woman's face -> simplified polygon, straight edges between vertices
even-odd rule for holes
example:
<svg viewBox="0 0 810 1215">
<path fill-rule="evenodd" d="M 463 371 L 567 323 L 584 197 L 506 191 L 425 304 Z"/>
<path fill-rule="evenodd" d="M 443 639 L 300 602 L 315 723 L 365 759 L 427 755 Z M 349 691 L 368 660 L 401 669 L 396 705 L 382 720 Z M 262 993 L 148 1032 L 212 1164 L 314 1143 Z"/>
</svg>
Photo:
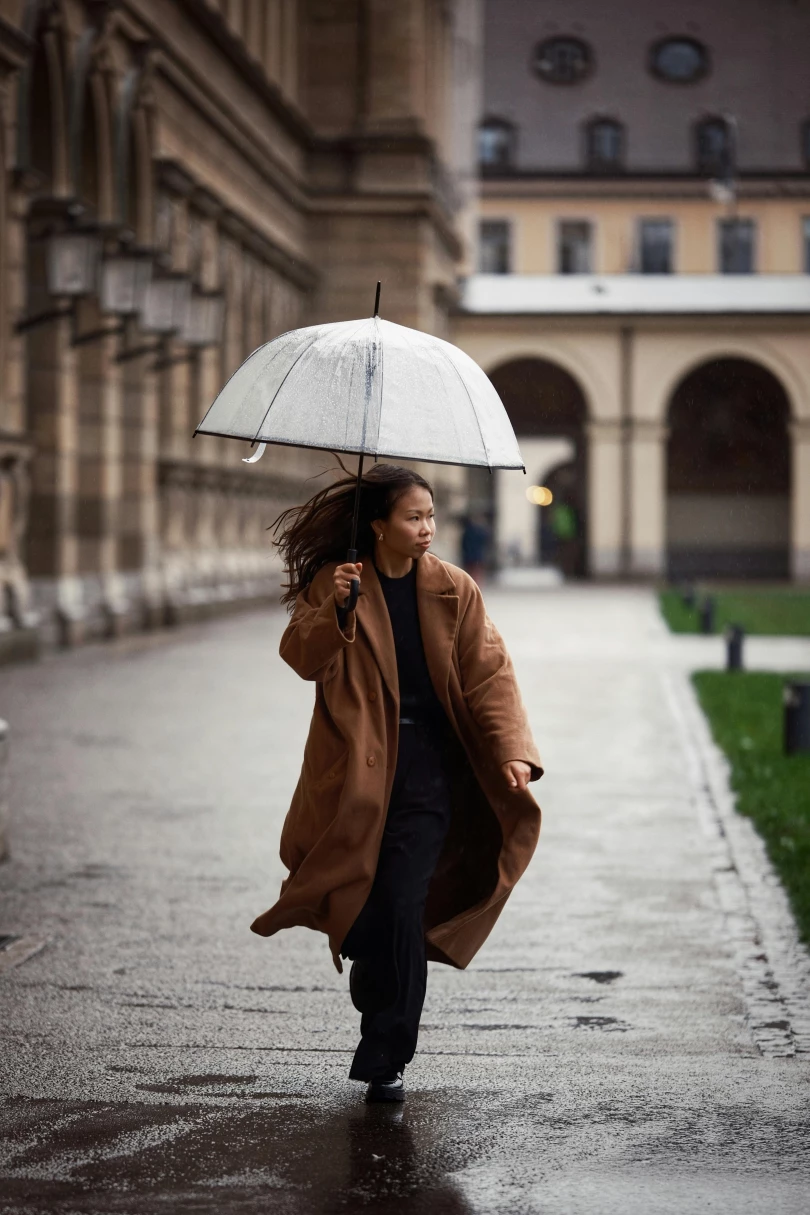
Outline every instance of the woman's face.
<svg viewBox="0 0 810 1215">
<path fill-rule="evenodd" d="M 427 551 L 435 534 L 435 524 L 433 500 L 428 490 L 417 486 L 406 490 L 396 501 L 388 518 L 384 520 L 375 520 L 372 525 L 377 542 L 382 534 L 382 543 L 393 553 L 399 556 L 417 559 Z"/>
</svg>

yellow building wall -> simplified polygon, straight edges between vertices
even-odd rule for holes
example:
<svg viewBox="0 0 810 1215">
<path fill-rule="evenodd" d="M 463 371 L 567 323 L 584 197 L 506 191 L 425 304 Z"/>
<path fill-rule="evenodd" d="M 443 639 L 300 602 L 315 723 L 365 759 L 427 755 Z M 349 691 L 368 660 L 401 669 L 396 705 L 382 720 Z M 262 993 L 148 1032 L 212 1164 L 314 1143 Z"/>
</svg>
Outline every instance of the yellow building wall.
<svg viewBox="0 0 810 1215">
<path fill-rule="evenodd" d="M 633 273 L 637 224 L 640 219 L 664 217 L 674 221 L 674 272 L 686 274 L 717 274 L 717 222 L 732 215 L 753 220 L 756 226 L 755 260 L 756 272 L 767 274 L 804 273 L 803 219 L 810 216 L 810 200 L 741 200 L 734 210 L 707 199 L 661 199 L 527 198 L 505 196 L 480 198 L 480 218 L 509 220 L 512 230 L 512 272 L 520 274 L 552 274 L 557 272 L 557 227 L 561 219 L 589 220 L 594 226 L 594 272 L 601 274 Z"/>
</svg>

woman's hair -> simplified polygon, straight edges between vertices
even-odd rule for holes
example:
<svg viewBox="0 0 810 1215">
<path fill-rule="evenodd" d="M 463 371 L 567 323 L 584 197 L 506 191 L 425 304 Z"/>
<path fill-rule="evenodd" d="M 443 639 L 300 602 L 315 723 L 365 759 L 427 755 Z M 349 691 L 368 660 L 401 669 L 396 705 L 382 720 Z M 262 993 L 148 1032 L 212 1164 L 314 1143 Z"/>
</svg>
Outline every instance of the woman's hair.
<svg viewBox="0 0 810 1215">
<path fill-rule="evenodd" d="M 303 505 L 286 509 L 271 526 L 275 545 L 281 553 L 288 579 L 280 602 L 291 608 L 298 594 L 310 585 L 318 571 L 330 561 L 345 561 L 351 538 L 351 528 L 357 476 L 349 474 L 318 492 Z M 372 520 L 387 519 L 396 502 L 405 492 L 414 487 L 425 488 L 433 497 L 433 488 L 425 478 L 410 469 L 390 464 L 374 464 L 362 476 L 357 537 L 357 550 L 360 556 L 372 552 Z M 338 459 L 341 469 L 346 472 L 345 466 Z"/>
</svg>

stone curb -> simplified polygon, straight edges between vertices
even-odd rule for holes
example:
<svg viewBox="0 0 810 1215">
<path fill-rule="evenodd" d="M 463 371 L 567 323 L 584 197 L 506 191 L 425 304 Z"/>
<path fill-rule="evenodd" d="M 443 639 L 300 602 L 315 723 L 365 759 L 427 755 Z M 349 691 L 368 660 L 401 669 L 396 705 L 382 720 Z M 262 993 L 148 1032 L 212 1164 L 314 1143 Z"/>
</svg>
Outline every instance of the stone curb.
<svg viewBox="0 0 810 1215">
<path fill-rule="evenodd" d="M 727 758 L 715 743 L 688 675 L 676 671 L 662 674 L 665 691 L 686 753 L 690 786 L 703 827 L 713 844 L 712 864 L 719 906 L 723 913 L 745 999 L 746 1019 L 756 1044 L 764 1056 L 810 1055 L 810 954 L 799 939 L 796 925 L 784 888 L 769 859 L 764 844 L 750 820 L 737 813 Z"/>
</svg>

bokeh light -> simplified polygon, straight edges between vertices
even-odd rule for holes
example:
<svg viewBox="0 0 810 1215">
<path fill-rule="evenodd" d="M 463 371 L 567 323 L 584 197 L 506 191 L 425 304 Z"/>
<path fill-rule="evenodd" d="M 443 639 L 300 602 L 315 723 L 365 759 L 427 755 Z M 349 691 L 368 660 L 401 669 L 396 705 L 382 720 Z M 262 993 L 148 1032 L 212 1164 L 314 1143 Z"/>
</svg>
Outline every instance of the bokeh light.
<svg viewBox="0 0 810 1215">
<path fill-rule="evenodd" d="M 531 503 L 540 506 L 549 506 L 553 500 L 553 493 L 546 487 L 533 485 L 526 488 L 526 496 Z"/>
</svg>

